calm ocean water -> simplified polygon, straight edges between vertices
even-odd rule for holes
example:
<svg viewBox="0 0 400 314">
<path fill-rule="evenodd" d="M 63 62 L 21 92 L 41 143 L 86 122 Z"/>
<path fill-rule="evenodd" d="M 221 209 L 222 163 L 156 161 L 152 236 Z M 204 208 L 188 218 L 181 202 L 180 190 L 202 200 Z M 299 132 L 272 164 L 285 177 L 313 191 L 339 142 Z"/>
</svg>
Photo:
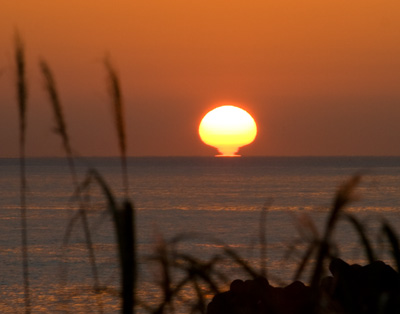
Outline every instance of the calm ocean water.
<svg viewBox="0 0 400 314">
<path fill-rule="evenodd" d="M 257 249 L 261 210 L 267 204 L 267 270 L 272 282 L 282 285 L 291 281 L 298 257 L 295 252 L 288 257 L 289 248 L 299 237 L 300 222 L 308 217 L 314 221 L 317 228 L 321 231 L 336 189 L 357 172 L 362 174 L 362 180 L 357 190 L 358 199 L 347 208 L 368 226 L 370 237 L 379 246 L 379 225 L 385 218 L 400 234 L 400 157 L 244 157 L 240 158 L 160 157 L 129 158 L 130 195 L 137 211 L 138 241 L 140 256 L 140 273 L 139 298 L 152 305 L 159 298 L 159 292 L 154 283 L 159 279 L 159 269 L 148 258 L 157 244 L 184 233 L 179 249 L 205 259 L 221 252 L 221 242 L 230 245 L 252 265 L 258 268 L 259 256 Z M 119 301 L 116 295 L 119 279 L 113 226 L 104 208 L 105 198 L 95 184 L 86 198 L 101 282 L 108 290 L 96 296 L 90 291 L 93 284 L 81 223 L 76 221 L 68 246 L 62 246 L 68 224 L 76 212 L 77 203 L 73 196 L 71 176 L 65 159 L 27 159 L 27 190 L 29 251 L 33 310 L 37 312 L 55 312 L 59 311 L 94 312 L 101 303 L 106 313 L 118 312 Z M 0 313 L 23 311 L 23 297 L 21 268 L 19 204 L 19 165 L 17 159 L 0 159 Z M 123 190 L 119 160 L 114 158 L 90 158 L 77 160 L 77 170 L 80 180 L 84 179 L 89 168 L 95 168 L 102 174 L 118 198 L 122 200 Z M 335 236 L 342 256 L 351 262 L 364 262 L 356 234 L 347 222 L 343 221 L 338 224 Z M 224 269 L 229 279 L 246 278 L 227 260 Z M 381 256 L 390 262 L 388 254 Z"/>
</svg>

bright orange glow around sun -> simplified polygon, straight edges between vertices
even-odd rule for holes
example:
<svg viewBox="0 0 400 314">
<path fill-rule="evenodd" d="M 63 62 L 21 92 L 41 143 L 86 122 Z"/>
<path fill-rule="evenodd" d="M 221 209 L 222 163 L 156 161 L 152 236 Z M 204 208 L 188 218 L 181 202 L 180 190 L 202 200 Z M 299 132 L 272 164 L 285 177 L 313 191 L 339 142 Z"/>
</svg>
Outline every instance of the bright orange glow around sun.
<svg viewBox="0 0 400 314">
<path fill-rule="evenodd" d="M 205 144 L 216 147 L 221 154 L 216 156 L 237 157 L 236 153 L 240 147 L 247 145 L 253 142 L 257 134 L 257 126 L 252 116 L 244 110 L 238 107 L 230 105 L 225 105 L 216 108 L 208 112 L 203 118 L 199 127 L 199 133 L 200 137 Z"/>
</svg>

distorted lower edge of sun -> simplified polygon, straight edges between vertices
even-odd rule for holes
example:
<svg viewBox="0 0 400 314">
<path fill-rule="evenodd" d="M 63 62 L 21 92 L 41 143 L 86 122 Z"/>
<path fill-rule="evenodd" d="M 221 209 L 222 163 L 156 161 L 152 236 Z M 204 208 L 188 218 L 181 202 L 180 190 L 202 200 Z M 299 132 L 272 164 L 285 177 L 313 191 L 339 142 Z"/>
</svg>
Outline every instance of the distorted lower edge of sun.
<svg viewBox="0 0 400 314">
<path fill-rule="evenodd" d="M 220 154 L 216 155 L 216 157 L 241 157 L 237 153 L 240 147 L 250 144 L 255 140 L 257 133 L 257 126 L 252 116 L 245 110 L 235 105 L 227 104 L 221 105 L 211 110 L 203 117 L 199 126 L 199 135 L 201 139 L 205 144 L 217 148 Z"/>
</svg>

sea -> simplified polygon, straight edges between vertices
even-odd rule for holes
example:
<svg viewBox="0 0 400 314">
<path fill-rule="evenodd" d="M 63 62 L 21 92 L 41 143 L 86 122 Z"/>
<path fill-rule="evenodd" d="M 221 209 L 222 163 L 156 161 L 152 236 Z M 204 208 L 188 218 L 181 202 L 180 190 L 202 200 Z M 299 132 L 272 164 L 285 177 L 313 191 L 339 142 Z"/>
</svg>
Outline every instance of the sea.
<svg viewBox="0 0 400 314">
<path fill-rule="evenodd" d="M 136 294 L 138 302 L 137 313 L 150 313 L 162 303 L 167 268 L 171 287 L 183 287 L 173 303 L 175 313 L 190 313 L 196 294 L 196 284 L 205 291 L 205 304 L 213 297 L 205 281 L 193 274 L 194 267 L 214 268 L 210 275 L 221 291 L 227 290 L 232 279 L 251 279 L 250 270 L 265 274 L 272 285 L 285 286 L 292 281 L 304 254 L 311 242 L 322 237 L 337 194 L 341 187 L 357 176 L 362 179 L 349 191 L 349 200 L 342 209 L 332 237 L 332 253 L 351 263 L 368 264 L 359 236 L 348 217 L 355 217 L 363 226 L 378 257 L 393 266 L 387 239 L 381 226 L 388 223 L 396 233 L 400 234 L 400 157 L 251 157 L 229 158 L 201 157 L 130 157 L 127 162 L 128 185 L 124 183 L 124 172 L 119 158 L 76 158 L 72 164 L 65 158 L 26 158 L 26 188 L 25 193 L 28 252 L 30 309 L 35 313 L 118 313 L 121 307 L 120 292 L 120 272 L 116 234 L 109 203 L 111 197 L 119 207 L 127 199 L 134 205 L 138 270 Z M 25 309 L 21 245 L 21 196 L 20 159 L 2 158 L 0 162 L 0 313 L 23 313 Z M 82 217 L 79 213 L 82 207 L 86 215 L 96 263 L 97 281 L 93 269 Z M 312 269 L 312 259 L 299 279 L 307 283 Z M 192 280 L 183 281 L 190 271 Z"/>
</svg>

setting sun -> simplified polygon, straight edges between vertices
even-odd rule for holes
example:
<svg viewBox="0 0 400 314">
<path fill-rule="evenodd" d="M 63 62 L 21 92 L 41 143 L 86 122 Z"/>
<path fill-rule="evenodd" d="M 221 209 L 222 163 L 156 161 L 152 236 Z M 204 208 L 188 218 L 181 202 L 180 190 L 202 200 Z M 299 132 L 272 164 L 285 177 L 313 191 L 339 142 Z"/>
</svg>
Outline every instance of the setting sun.
<svg viewBox="0 0 400 314">
<path fill-rule="evenodd" d="M 200 137 L 205 144 L 216 147 L 221 154 L 216 156 L 224 156 L 229 157 L 240 156 L 235 154 L 240 147 L 247 145 L 253 142 L 257 133 L 257 126 L 252 116 L 244 110 L 238 107 L 230 105 L 225 105 L 216 108 L 208 112 L 203 118 L 199 127 L 199 133 Z"/>
</svg>

